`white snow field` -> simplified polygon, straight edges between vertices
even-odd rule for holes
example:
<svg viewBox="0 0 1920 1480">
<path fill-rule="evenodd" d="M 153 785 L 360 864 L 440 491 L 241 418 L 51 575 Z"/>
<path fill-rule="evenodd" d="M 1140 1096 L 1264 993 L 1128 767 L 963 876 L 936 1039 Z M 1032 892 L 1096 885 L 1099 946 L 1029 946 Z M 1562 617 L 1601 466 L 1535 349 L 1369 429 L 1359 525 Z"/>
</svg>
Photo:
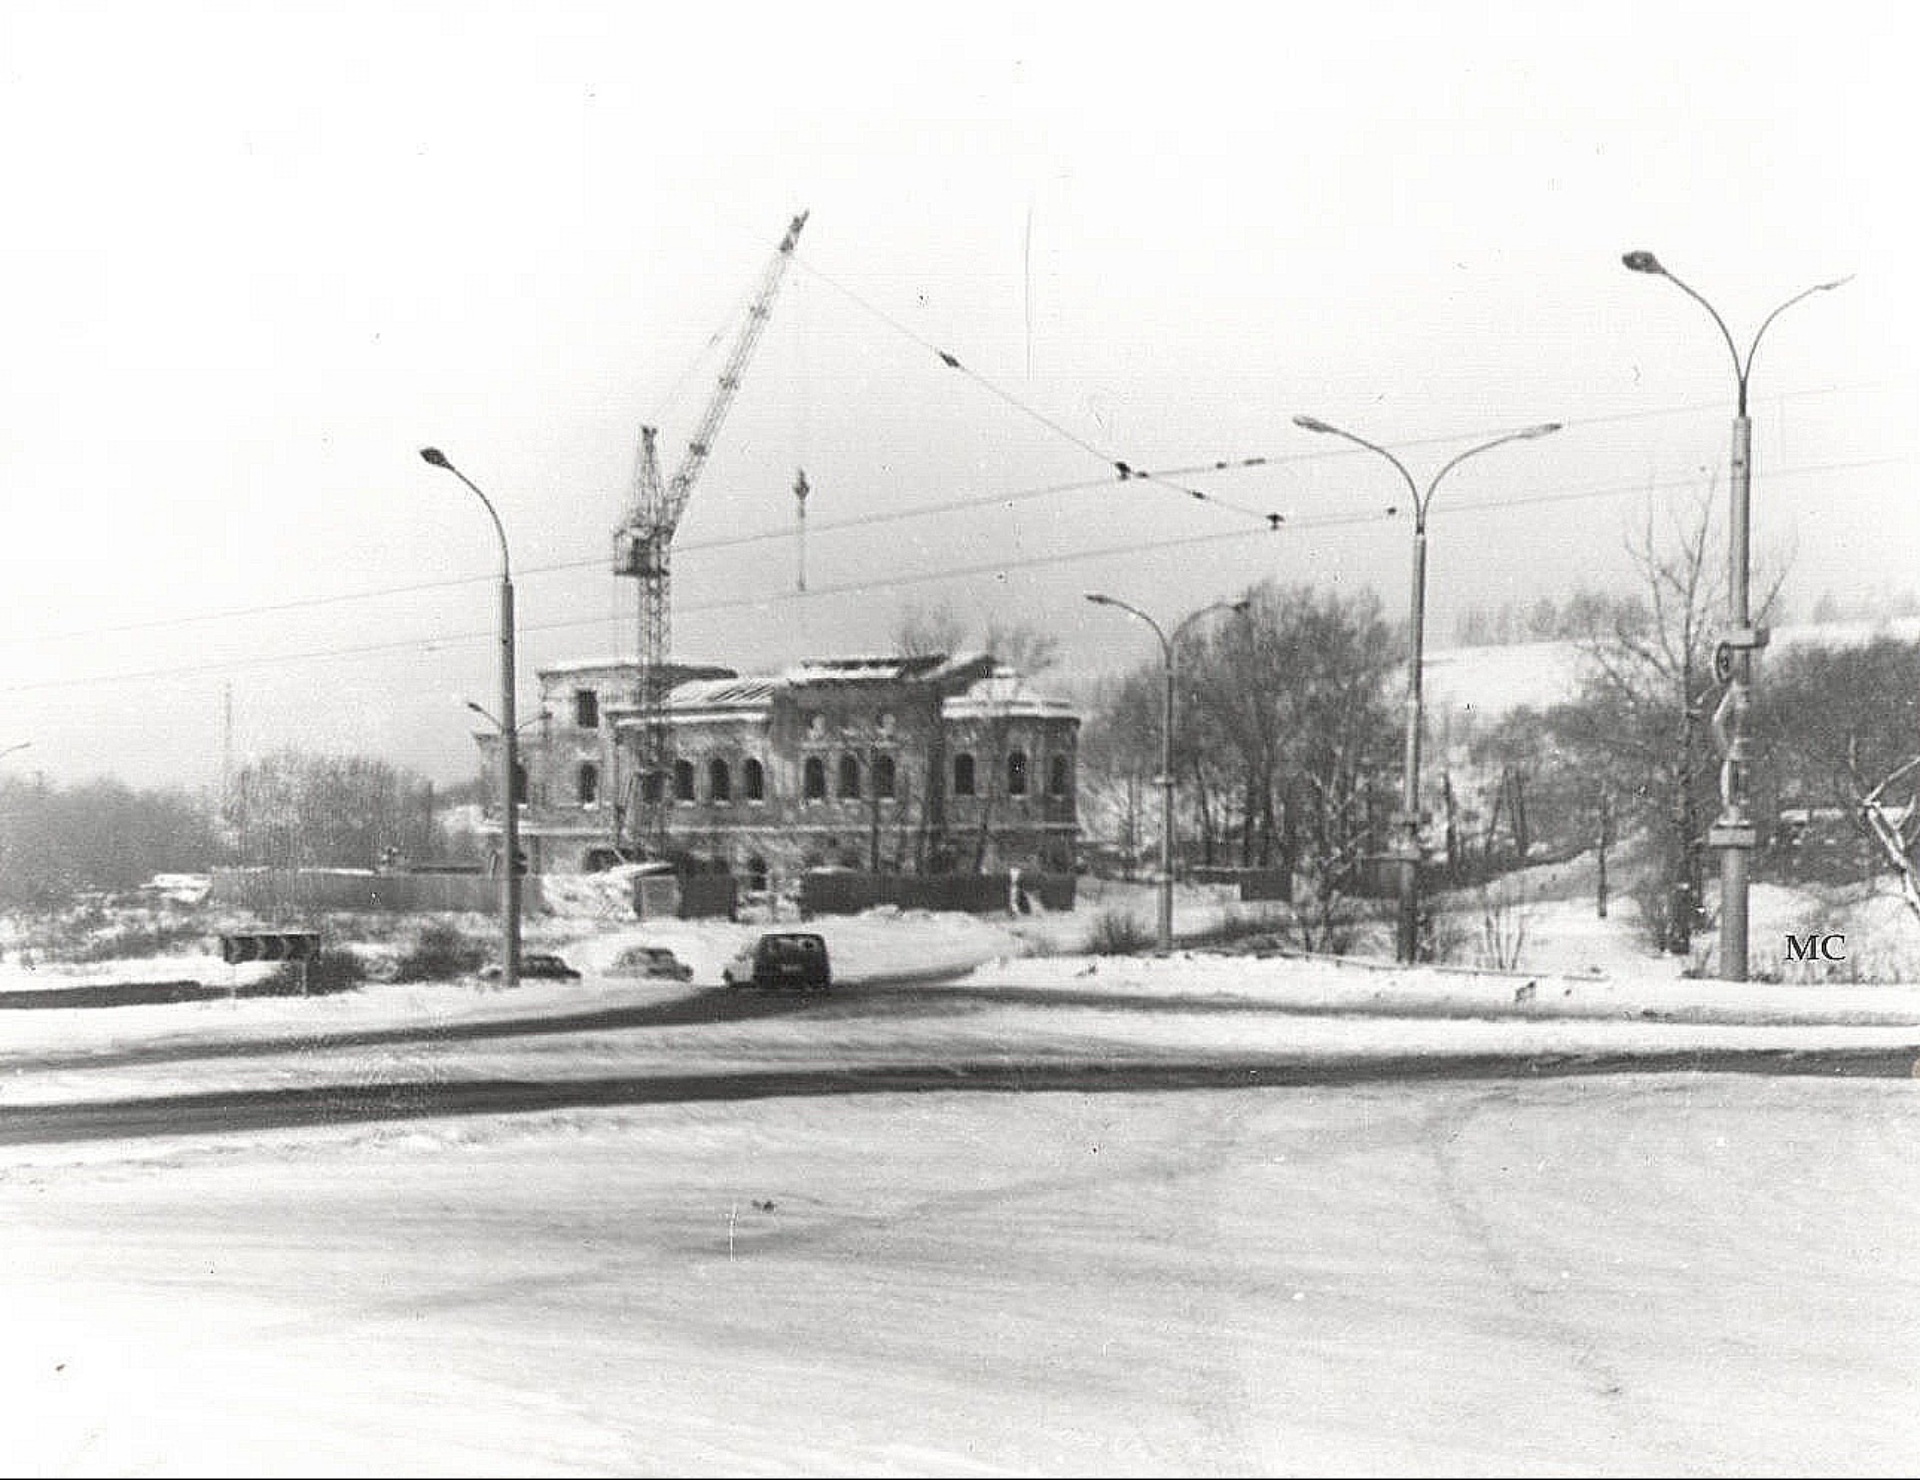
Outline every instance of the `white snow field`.
<svg viewBox="0 0 1920 1480">
<path fill-rule="evenodd" d="M 1909 1474 L 1920 1455 L 1920 1267 L 1913 1256 L 1920 1105 L 1912 1082 L 1683 1075 L 1163 1094 L 879 1095 L 474 1119 L 10 1157 L 0 1187 L 6 1473 L 19 1475 L 594 1474 Z"/>
<path fill-rule="evenodd" d="M 1085 915 L 997 921 L 886 915 L 823 923 L 848 990 L 780 1004 L 721 994 L 711 971 L 748 926 L 547 926 L 588 977 L 577 983 L 378 985 L 339 995 L 0 1012 L 0 1474 L 21 1475 L 1912 1474 L 1920 1464 L 1920 1080 L 1920 987 L 1686 980 L 1615 922 L 1560 974 L 1467 972 L 1184 952 L 1162 959 L 1020 954 L 1070 945 Z M 952 1070 L 955 1088 L 645 1103 L 183 1132 L 165 1121 L 170 1098 L 341 1087 L 368 1101 L 406 1084 L 541 1083 L 870 1066 Z M 1534 1073 L 1534 1057 L 1749 1050 L 1875 1055 L 1883 1077 L 1836 1076 L 1815 1060 L 1769 1073 Z M 1345 1067 L 1336 1082 L 1144 1092 L 1124 1087 L 1131 1064 L 1241 1061 Z M 964 1066 L 1053 1064 L 1112 1070 L 1115 1089 L 1018 1093 L 962 1087 Z M 144 1134 L 29 1134 L 41 1118 L 138 1099 L 156 1105 Z M 697 966 L 691 985 L 595 974 L 637 937 L 670 945 Z M 976 967 L 948 981 L 886 978 Z M 46 986 L 45 965 L 5 985 Z"/>
</svg>

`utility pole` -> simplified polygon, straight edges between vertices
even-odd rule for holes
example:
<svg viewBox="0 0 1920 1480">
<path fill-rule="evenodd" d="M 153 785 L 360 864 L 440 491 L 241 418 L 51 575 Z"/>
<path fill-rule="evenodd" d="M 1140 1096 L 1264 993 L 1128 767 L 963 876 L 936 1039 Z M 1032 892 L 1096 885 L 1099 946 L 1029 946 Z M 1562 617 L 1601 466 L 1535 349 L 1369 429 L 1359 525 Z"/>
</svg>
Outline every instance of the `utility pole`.
<svg viewBox="0 0 1920 1480">
<path fill-rule="evenodd" d="M 509 551 L 503 524 L 488 497 L 437 448 L 421 448 L 420 457 L 431 465 L 452 473 L 480 499 L 493 523 L 500 547 L 501 569 L 499 588 L 500 712 L 498 721 L 501 737 L 500 781 L 503 837 L 502 884 L 502 984 L 509 989 L 518 985 L 521 961 L 521 926 L 522 900 L 518 816 L 518 764 L 515 710 L 515 613 Z"/>
<path fill-rule="evenodd" d="M 1194 621 L 1215 611 L 1230 611 L 1244 616 L 1250 607 L 1250 598 L 1214 603 L 1190 613 L 1168 635 L 1151 616 L 1137 608 L 1100 592 L 1087 592 L 1084 598 L 1091 603 L 1114 607 L 1145 623 L 1155 634 L 1162 648 L 1163 678 L 1160 775 L 1156 778 L 1161 790 L 1162 800 L 1157 938 L 1157 949 L 1164 954 L 1172 950 L 1175 782 L 1173 763 L 1176 649 L 1179 638 Z"/>
<path fill-rule="evenodd" d="M 1765 317 L 1743 358 L 1723 318 L 1708 300 L 1665 268 L 1651 251 L 1637 250 L 1623 254 L 1622 263 L 1629 271 L 1665 278 L 1710 313 L 1732 356 L 1736 385 L 1736 407 L 1732 426 L 1729 524 L 1728 625 L 1715 654 L 1715 669 L 1727 688 L 1712 718 L 1712 730 L 1722 761 L 1720 776 L 1721 812 L 1708 830 L 1707 844 L 1721 851 L 1720 974 L 1725 981 L 1748 980 L 1749 878 L 1750 856 L 1757 844 L 1757 827 L 1750 810 L 1750 751 L 1747 727 L 1752 688 L 1754 655 L 1769 641 L 1766 628 L 1753 624 L 1750 597 L 1750 554 L 1751 424 L 1748 413 L 1748 384 L 1754 355 L 1766 330 L 1783 311 L 1813 294 L 1843 286 L 1851 276 L 1814 285 L 1786 300 Z"/>
<path fill-rule="evenodd" d="M 1399 471 L 1413 498 L 1414 532 L 1409 628 L 1410 651 L 1405 715 L 1402 804 L 1392 820 L 1398 835 L 1396 850 L 1399 876 L 1396 948 L 1398 960 L 1411 963 L 1418 957 L 1420 908 L 1421 814 L 1419 798 L 1423 709 L 1422 687 L 1428 515 L 1435 491 L 1448 472 L 1470 457 L 1515 440 L 1538 438 L 1560 430 L 1559 422 L 1536 425 L 1486 441 L 1457 455 L 1436 473 L 1423 494 L 1404 464 L 1385 448 L 1318 419 L 1303 415 L 1294 417 L 1295 424 L 1308 431 L 1341 437 L 1385 458 Z"/>
</svg>

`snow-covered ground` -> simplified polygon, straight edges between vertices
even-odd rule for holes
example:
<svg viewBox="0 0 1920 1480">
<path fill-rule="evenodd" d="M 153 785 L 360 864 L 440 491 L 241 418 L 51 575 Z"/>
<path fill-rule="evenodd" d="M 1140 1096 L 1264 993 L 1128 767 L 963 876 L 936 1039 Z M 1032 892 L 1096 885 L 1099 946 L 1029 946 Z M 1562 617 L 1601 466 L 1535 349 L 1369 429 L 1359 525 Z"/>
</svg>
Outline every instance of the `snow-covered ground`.
<svg viewBox="0 0 1920 1480">
<path fill-rule="evenodd" d="M 1913 1258 L 1920 1098 L 1911 1082 L 1685 1076 L 1145 1095 L 919 1095 L 664 1106 L 285 1133 L 271 1145 L 178 1142 L 80 1161 L 9 1160 L 0 1174 L 0 1383 L 6 1475 L 1175 1474 L 1909 1474 L 1920 1459 L 1920 1268 Z"/>
<path fill-rule="evenodd" d="M 1335 1086 L 1141 1093 L 862 1093 L 14 1144 L 0 1152 L 0 1386 L 3 1474 L 1909 1473 L 1920 1460 L 1919 1080 L 1671 1073 L 1568 1078 L 1376 1079 Z M 1760 1048 L 1920 1055 L 1920 986 L 1683 978 L 1689 962 L 1647 954 L 1625 901 L 1601 922 L 1579 871 L 1523 879 L 1530 940 L 1515 973 L 1217 953 L 1091 958 L 1078 949 L 1103 910 L 1153 917 L 1149 887 L 1099 886 L 1076 913 L 988 919 L 894 912 L 819 921 L 849 992 L 760 1012 L 702 1015 L 722 960 L 759 924 L 632 922 L 589 910 L 541 918 L 529 936 L 588 971 L 582 982 L 376 984 L 334 995 L 0 1012 L 0 1122 L 66 1104 L 331 1084 L 371 1096 L 407 1082 L 534 1081 L 873 1065 L 1265 1060 L 1301 1063 Z M 25 968 L 9 950 L 3 987 L 231 972 L 199 947 L 143 962 Z M 697 968 L 690 985 L 605 975 L 621 949 L 663 943 Z M 1904 949 L 1913 921 L 1871 899 L 1846 906 L 1850 942 Z M 1219 891 L 1185 890 L 1176 921 L 1192 937 L 1246 913 Z M 1818 899 L 1756 891 L 1756 919 L 1802 927 Z M 453 1030 L 564 1013 L 584 1017 L 565 1031 L 476 1035 Z"/>
</svg>

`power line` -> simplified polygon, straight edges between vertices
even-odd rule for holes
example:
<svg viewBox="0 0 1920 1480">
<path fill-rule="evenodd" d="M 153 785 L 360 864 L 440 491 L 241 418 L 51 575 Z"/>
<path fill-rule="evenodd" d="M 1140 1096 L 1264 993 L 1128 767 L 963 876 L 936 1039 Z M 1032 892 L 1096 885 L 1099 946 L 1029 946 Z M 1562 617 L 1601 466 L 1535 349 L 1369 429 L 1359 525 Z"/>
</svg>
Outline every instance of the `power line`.
<svg viewBox="0 0 1920 1480">
<path fill-rule="evenodd" d="M 796 258 L 802 268 L 905 337 L 937 357 L 942 365 L 967 377 L 991 395 L 1111 467 L 1120 481 L 1145 481 L 1179 492 L 1194 500 L 1213 504 L 1275 528 L 1281 517 L 1271 512 L 1258 511 L 1178 482 L 1169 475 L 1138 469 L 1019 399 L 999 385 L 961 362 L 955 354 L 934 344 L 845 285 L 803 259 Z"/>
<path fill-rule="evenodd" d="M 1274 530 L 1234 530 L 1085 549 L 827 585 L 811 584 L 805 593 L 780 592 L 689 603 L 680 609 L 687 613 L 705 613 L 888 590 L 1005 572 L 1113 558 L 1117 556 L 1259 538 Z M 314 661 L 482 641 L 498 642 L 498 632 L 492 628 L 233 660 L 219 660 L 85 678 L 59 679 L 0 687 L 0 693 L 22 693 L 221 672 L 271 665 Z M 1433 516 L 1581 501 L 1689 487 L 1695 480 L 1684 478 L 1436 505 Z M 1283 526 L 1280 532 L 1343 528 L 1380 522 L 1400 514 L 1397 506 L 1357 512 L 1302 517 Z M 1897 457 L 1773 470 L 1773 478 L 1856 470 L 1904 461 Z M 553 632 L 600 626 L 613 619 L 598 616 L 521 625 L 520 633 Z"/>
<path fill-rule="evenodd" d="M 1123 481 L 1153 481 L 1297 466 L 1334 459 L 1366 456 L 1364 450 L 1344 447 L 1289 454 L 1263 454 L 1201 462 L 1157 470 L 1061 482 L 831 520 L 810 519 L 809 531 L 817 535 L 1002 506 L 1110 487 Z M 68 641 L 310 609 L 494 582 L 498 577 L 490 573 L 294 598 L 283 601 L 35 635 L 38 641 Z M 1724 409 L 1715 401 L 1571 419 L 1562 424 L 1567 428 L 1606 425 Z M 781 527 L 676 543 L 676 553 L 692 553 L 792 538 L 790 528 Z M 1780 393 L 1767 399 L 1776 403 L 1882 387 L 1904 381 L 1880 380 Z M 519 577 L 566 573 L 600 566 L 603 555 L 521 567 Z M 1423 437 L 1394 444 L 1399 449 L 1449 445 L 1484 433 Z M 1260 516 L 1270 528 L 1298 523 L 1297 515 L 1271 514 Z M 1824 465 L 1809 472 L 1903 461 L 1897 457 L 1862 463 Z M 1791 476 L 1800 469 L 1774 468 L 1766 476 Z"/>
</svg>

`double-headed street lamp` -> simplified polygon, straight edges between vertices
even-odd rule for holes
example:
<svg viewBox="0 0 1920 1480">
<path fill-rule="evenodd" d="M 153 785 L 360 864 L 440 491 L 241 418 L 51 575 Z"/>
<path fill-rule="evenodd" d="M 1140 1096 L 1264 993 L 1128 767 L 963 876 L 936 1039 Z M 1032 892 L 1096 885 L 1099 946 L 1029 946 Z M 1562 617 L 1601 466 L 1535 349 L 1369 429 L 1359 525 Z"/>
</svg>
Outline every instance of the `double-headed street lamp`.
<svg viewBox="0 0 1920 1480">
<path fill-rule="evenodd" d="M 1716 671 L 1729 685 L 1715 716 L 1714 733 L 1721 750 L 1720 797 L 1722 810 L 1708 833 L 1708 845 L 1721 850 L 1720 961 L 1722 980 L 1743 981 L 1748 977 L 1749 854 L 1757 844 L 1757 829 L 1748 808 L 1749 786 L 1746 724 L 1751 695 L 1753 653 L 1767 644 L 1766 629 L 1753 625 L 1750 604 L 1750 549 L 1751 440 L 1748 413 L 1748 379 L 1761 336 L 1782 312 L 1811 295 L 1841 287 L 1850 277 L 1813 285 L 1781 303 L 1763 320 L 1743 359 L 1723 318 L 1702 295 L 1664 268 L 1652 252 L 1637 250 L 1623 254 L 1622 263 L 1631 271 L 1665 278 L 1705 308 L 1721 332 L 1733 361 L 1737 389 L 1731 453 L 1728 601 L 1729 626 L 1716 651 Z"/>
<path fill-rule="evenodd" d="M 1250 599 L 1214 603 L 1188 614 L 1168 636 L 1154 619 L 1139 608 L 1101 593 L 1084 593 L 1090 603 L 1114 607 L 1149 625 L 1162 647 L 1164 680 L 1161 743 L 1161 774 L 1157 779 L 1162 792 L 1162 812 L 1157 947 L 1163 954 L 1172 950 L 1173 847 L 1174 829 L 1174 780 L 1172 752 L 1174 725 L 1175 657 L 1178 640 L 1192 622 L 1215 611 L 1231 611 L 1244 614 L 1250 606 Z"/>
<path fill-rule="evenodd" d="M 479 498 L 493 523 L 499 542 L 501 559 L 499 633 L 501 653 L 500 686 L 501 782 L 503 845 L 501 904 L 503 945 L 502 982 L 507 987 L 518 986 L 521 961 L 521 889 L 517 786 L 518 767 L 515 695 L 514 597 L 507 538 L 498 514 L 484 492 L 453 465 L 438 448 L 422 448 L 419 455 L 431 465 L 451 472 Z"/>
<path fill-rule="evenodd" d="M 1385 457 L 1399 472 L 1412 494 L 1415 519 L 1410 627 L 1410 656 L 1405 728 L 1402 809 L 1393 819 L 1398 833 L 1399 899 L 1396 945 L 1397 959 L 1407 963 L 1416 959 L 1418 944 L 1420 837 L 1419 779 L 1421 756 L 1423 648 L 1426 571 L 1427 517 L 1435 490 L 1448 472 L 1470 457 L 1509 442 L 1545 436 L 1560 429 L 1559 422 L 1536 425 L 1489 440 L 1458 454 L 1435 474 L 1423 494 L 1407 467 L 1387 449 L 1318 419 L 1303 415 L 1294 417 L 1295 424 L 1308 431 L 1338 436 Z"/>
</svg>

